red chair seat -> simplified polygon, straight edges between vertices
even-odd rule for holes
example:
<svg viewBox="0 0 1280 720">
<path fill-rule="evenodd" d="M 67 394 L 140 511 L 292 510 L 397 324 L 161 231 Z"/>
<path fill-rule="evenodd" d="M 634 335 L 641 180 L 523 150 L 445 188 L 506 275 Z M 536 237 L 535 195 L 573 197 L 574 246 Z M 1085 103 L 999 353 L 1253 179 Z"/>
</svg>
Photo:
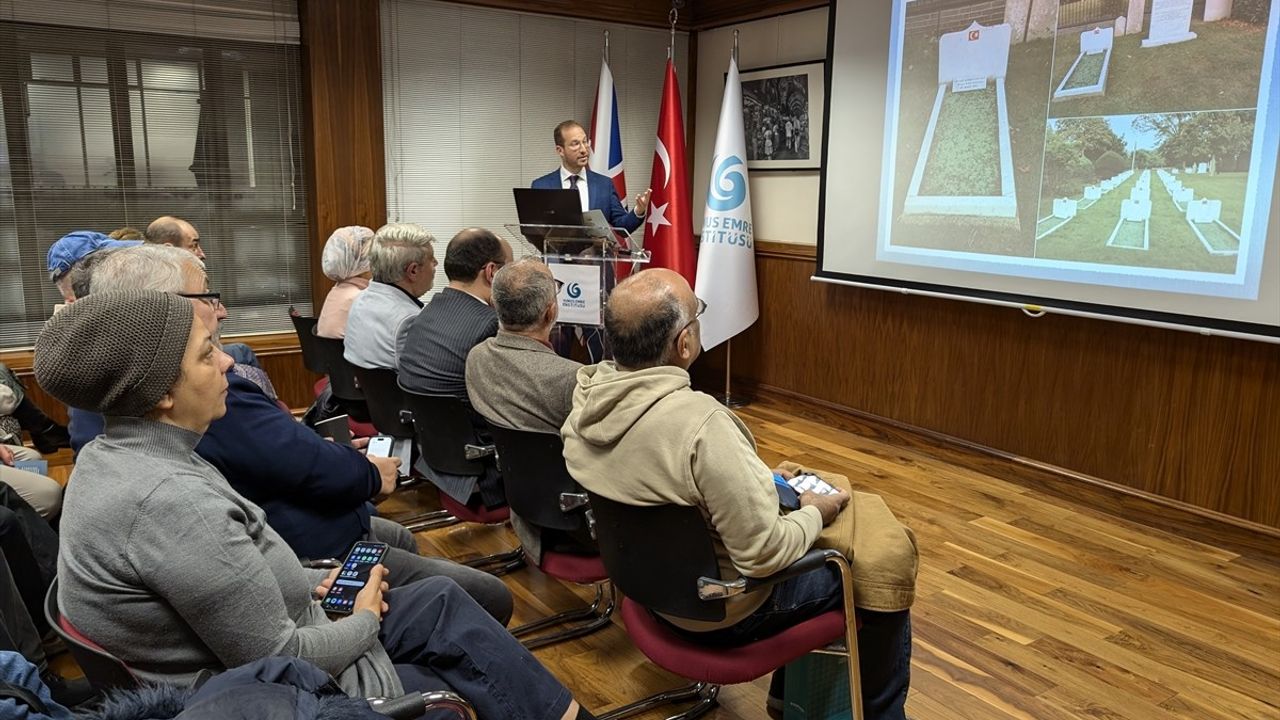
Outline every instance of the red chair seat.
<svg viewBox="0 0 1280 720">
<path fill-rule="evenodd" d="M 105 654 L 106 650 L 75 628 L 65 616 L 59 615 L 57 619 L 61 629 L 78 642 L 94 650 Z"/>
<path fill-rule="evenodd" d="M 609 578 L 600 556 L 596 555 L 592 556 L 550 551 L 544 551 L 539 566 L 544 573 L 558 579 L 579 584 L 589 584 L 599 582 Z"/>
<path fill-rule="evenodd" d="M 439 496 L 442 507 L 460 521 L 484 524 L 498 524 L 507 521 L 510 516 L 509 506 L 503 506 L 496 508 L 489 508 L 477 502 L 466 505 L 460 503 L 441 491 Z"/>
<path fill-rule="evenodd" d="M 355 438 L 369 438 L 379 435 L 378 431 L 371 423 L 363 422 L 359 422 L 353 419 L 349 418 L 348 423 L 351 434 Z"/>
<path fill-rule="evenodd" d="M 750 682 L 804 655 L 814 649 L 845 637 L 845 619 L 842 611 L 834 610 L 800 623 L 777 635 L 746 645 L 732 648 L 700 646 L 675 633 L 642 606 L 624 597 L 620 611 L 629 635 L 635 645 L 658 666 L 690 680 L 718 684 L 732 684 Z"/>
<path fill-rule="evenodd" d="M 327 377 L 322 377 L 314 383 L 313 388 L 314 397 L 319 397 L 322 392 L 328 387 L 328 378 Z"/>
</svg>

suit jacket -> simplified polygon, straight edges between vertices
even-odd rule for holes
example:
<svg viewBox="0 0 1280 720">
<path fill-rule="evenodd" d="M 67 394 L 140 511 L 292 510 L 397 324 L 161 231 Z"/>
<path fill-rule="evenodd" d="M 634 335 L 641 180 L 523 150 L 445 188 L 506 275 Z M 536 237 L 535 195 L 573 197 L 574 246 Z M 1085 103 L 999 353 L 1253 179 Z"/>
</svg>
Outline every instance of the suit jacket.
<svg viewBox="0 0 1280 720">
<path fill-rule="evenodd" d="M 619 227 L 631 232 L 635 231 L 644 220 L 622 205 L 611 179 L 604 175 L 587 169 L 588 197 L 588 209 L 602 210 L 611 227 Z M 531 187 L 537 189 L 563 189 L 560 176 L 560 167 L 553 171 L 536 179 L 531 183 Z"/>
</svg>

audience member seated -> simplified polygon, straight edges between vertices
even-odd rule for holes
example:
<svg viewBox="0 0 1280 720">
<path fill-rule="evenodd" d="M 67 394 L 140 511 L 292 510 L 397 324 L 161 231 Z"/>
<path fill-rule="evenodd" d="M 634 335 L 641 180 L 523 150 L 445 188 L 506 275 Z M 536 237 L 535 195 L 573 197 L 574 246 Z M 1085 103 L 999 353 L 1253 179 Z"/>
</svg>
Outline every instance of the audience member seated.
<svg viewBox="0 0 1280 720">
<path fill-rule="evenodd" d="M 92 265 L 86 260 L 78 270 L 86 287 L 94 280 L 107 291 L 131 289 L 171 289 L 208 307 L 216 320 L 214 331 L 215 343 L 219 342 L 222 323 L 229 315 L 218 293 L 210 291 L 203 263 L 190 252 L 173 247 L 152 244 L 139 247 L 95 253 L 89 260 L 102 257 Z M 78 453 L 83 446 L 102 432 L 103 421 L 100 415 L 72 407 L 68 411 L 70 419 L 70 440 L 73 451 Z M 232 370 L 235 375 L 254 384 L 274 402 L 278 397 L 269 377 L 261 368 L 241 363 L 237 359 Z M 103 265 L 110 269 L 99 276 L 96 268 Z M 117 252 L 123 255 L 108 262 Z"/>
<path fill-rule="evenodd" d="M 198 230 L 189 222 L 183 219 L 171 216 L 163 216 L 156 219 L 149 224 L 144 234 L 144 238 L 147 243 L 173 246 L 187 251 L 195 255 L 199 260 L 204 261 L 206 256 L 200 244 L 201 240 Z"/>
<path fill-rule="evenodd" d="M 370 265 L 372 280 L 367 289 L 359 293 L 351 305 L 345 332 L 345 359 L 357 366 L 372 369 L 396 369 L 399 353 L 403 350 L 409 323 L 423 307 L 419 297 L 431 289 L 437 264 L 432 246 L 435 238 L 419 225 L 408 223 L 386 224 L 375 233 L 370 250 Z"/>
<path fill-rule="evenodd" d="M 108 237 L 115 240 L 127 240 L 146 241 L 145 234 L 140 230 L 131 226 L 125 226 L 108 233 Z"/>
<path fill-rule="evenodd" d="M 223 415 L 231 359 L 217 348 L 205 323 L 196 318 L 195 302 L 173 294 L 138 290 L 93 294 L 56 314 L 35 343 L 35 372 L 41 387 L 69 406 L 89 409 L 108 417 L 105 434 L 84 447 L 71 478 L 64 509 L 59 567 L 59 605 L 71 624 L 146 679 L 190 685 L 203 670 L 216 672 L 272 655 L 301 657 L 334 676 L 346 693 L 357 697 L 388 696 L 448 687 L 472 701 L 483 718 L 588 718 L 562 685 L 449 578 L 431 578 L 389 591 L 384 567 L 376 565 L 351 615 L 331 620 L 312 597 L 326 593 L 336 574 L 304 569 L 283 539 L 269 526 L 261 509 L 235 492 L 215 469 L 194 452 L 208 425 Z"/>
<path fill-rule="evenodd" d="M 680 275 L 664 268 L 641 272 L 616 286 L 605 309 L 605 327 L 616 360 L 580 369 L 571 412 L 562 430 L 566 462 L 571 474 L 587 489 L 618 502 L 639 505 L 672 504 L 702 509 L 715 541 L 723 578 L 762 577 L 781 571 L 809 550 L 851 497 L 845 491 L 837 495 L 801 494 L 801 509 L 782 514 L 770 469 L 757 457 L 753 437 L 739 419 L 711 396 L 691 390 L 687 369 L 700 353 L 700 316 L 705 307 Z M 850 556 L 858 578 L 859 636 L 865 717 L 903 719 L 910 665 L 909 607 L 914 596 L 914 561 L 908 569 L 857 566 L 861 558 Z M 767 637 L 810 617 L 841 607 L 842 585 L 838 571 L 829 566 L 778 584 L 771 593 L 746 593 L 726 600 L 727 617 L 721 622 L 696 622 L 673 617 L 665 618 L 673 627 L 707 645 L 737 645 Z M 775 673 L 770 696 L 782 698 L 782 672 Z M 889 530 L 906 533 L 899 525 Z"/>
<path fill-rule="evenodd" d="M 318 336 L 343 340 L 351 306 L 357 296 L 369 286 L 371 275 L 369 255 L 374 232 L 370 229 L 360 226 L 349 226 L 337 229 L 331 234 L 323 250 L 321 264 L 324 275 L 336 283 L 328 292 L 318 317 L 315 332 Z"/>
<path fill-rule="evenodd" d="M 227 375 L 226 413 L 209 426 L 195 452 L 214 466 L 237 492 L 263 509 L 269 523 L 301 558 L 342 558 L 354 542 L 365 539 L 387 542 L 392 548 L 384 561 L 396 586 L 429 577 L 450 576 L 504 625 L 514 608 L 509 589 L 492 575 L 442 559 L 418 556 L 416 539 L 406 528 L 386 519 L 371 516 L 371 502 L 391 494 L 396 487 L 398 458 L 367 457 L 356 449 L 326 441 L 284 411 L 259 386 L 232 371 Z M 154 290 L 200 300 L 196 313 L 214 332 L 219 318 L 214 307 L 205 302 L 207 280 L 201 262 L 189 253 L 166 247 L 151 246 L 118 252 L 96 269 L 93 282 L 103 293 L 132 289 Z"/>
<path fill-rule="evenodd" d="M 485 340 L 471 350 L 466 359 L 466 385 L 472 407 L 492 425 L 523 431 L 558 434 L 572 406 L 572 396 L 580 363 L 557 355 L 552 348 L 550 335 L 558 316 L 557 282 L 544 262 L 534 258 L 527 258 L 501 268 L 493 277 L 492 302 L 500 324 L 496 336 Z M 594 549 L 589 537 L 572 537 L 556 530 L 531 528 L 513 513 L 512 523 L 526 553 L 539 563 L 543 546 L 565 551 Z"/>
<path fill-rule="evenodd" d="M 409 324 L 403 353 L 399 360 L 399 378 L 402 386 L 414 392 L 430 395 L 445 395 L 467 400 L 465 369 L 467 354 L 482 341 L 495 335 L 498 329 L 498 318 L 490 304 L 493 278 L 498 269 L 512 260 L 512 250 L 507 242 L 485 229 L 471 228 L 458 232 L 447 245 L 444 267 L 449 283 Z"/>
<path fill-rule="evenodd" d="M 36 449 L 42 453 L 52 453 L 63 447 L 69 447 L 69 437 L 65 427 L 50 418 L 26 396 L 25 388 L 15 373 L 4 364 L 0 362 L 0 443 L 21 444 L 21 431 L 27 430 Z"/>
<path fill-rule="evenodd" d="M 75 266 L 91 254 L 103 248 L 115 248 L 137 246 L 140 242 L 114 240 L 104 234 L 92 231 L 75 231 L 64 236 L 53 243 L 47 254 L 47 269 L 50 274 L 50 279 L 60 292 L 65 303 L 73 303 L 77 298 L 72 286 L 73 277 L 71 272 Z"/>
</svg>

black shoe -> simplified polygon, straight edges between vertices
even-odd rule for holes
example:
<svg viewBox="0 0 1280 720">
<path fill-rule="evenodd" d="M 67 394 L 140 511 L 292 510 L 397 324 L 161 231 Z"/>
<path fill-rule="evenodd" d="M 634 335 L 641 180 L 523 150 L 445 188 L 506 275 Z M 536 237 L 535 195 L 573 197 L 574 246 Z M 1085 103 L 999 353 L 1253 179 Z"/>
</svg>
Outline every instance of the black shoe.
<svg viewBox="0 0 1280 720">
<path fill-rule="evenodd" d="M 97 694 L 86 679 L 82 678 L 70 679 L 64 678 L 51 670 L 47 670 L 40 673 L 41 679 L 48 689 L 53 700 L 68 708 L 73 708 L 96 698 Z"/>
<path fill-rule="evenodd" d="M 71 440 L 67 428 L 55 422 L 50 421 L 49 425 L 38 431 L 29 431 L 36 450 L 42 454 L 50 454 L 56 452 L 61 448 L 71 448 Z"/>
</svg>

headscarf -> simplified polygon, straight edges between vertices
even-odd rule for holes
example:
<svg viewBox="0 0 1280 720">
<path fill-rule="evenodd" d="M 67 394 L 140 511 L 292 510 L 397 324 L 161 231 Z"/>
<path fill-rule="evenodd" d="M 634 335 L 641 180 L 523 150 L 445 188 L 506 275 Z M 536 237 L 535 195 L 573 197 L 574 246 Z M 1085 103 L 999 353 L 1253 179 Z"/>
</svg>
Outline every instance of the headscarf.
<svg viewBox="0 0 1280 720">
<path fill-rule="evenodd" d="M 357 276 L 370 270 L 369 251 L 374 233 L 371 229 L 361 226 L 348 226 L 336 229 L 328 239 L 322 253 L 322 269 L 325 276 L 337 283 Z"/>
</svg>

